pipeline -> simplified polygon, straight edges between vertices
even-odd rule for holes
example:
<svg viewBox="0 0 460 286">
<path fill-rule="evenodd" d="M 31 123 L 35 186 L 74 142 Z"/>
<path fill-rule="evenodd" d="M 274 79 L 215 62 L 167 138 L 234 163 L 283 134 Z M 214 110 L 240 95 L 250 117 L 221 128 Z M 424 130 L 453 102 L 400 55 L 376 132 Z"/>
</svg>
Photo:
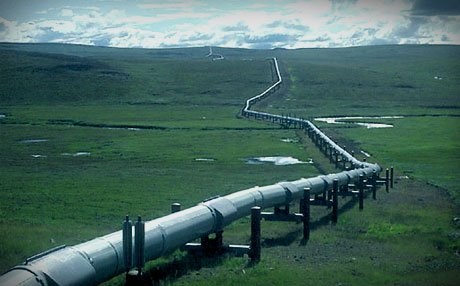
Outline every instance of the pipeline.
<svg viewBox="0 0 460 286">
<path fill-rule="evenodd" d="M 355 169 L 338 173 L 307 178 L 260 187 L 258 186 L 202 202 L 193 207 L 158 218 L 145 223 L 145 260 L 149 261 L 160 257 L 175 250 L 189 242 L 209 234 L 221 231 L 228 225 L 241 218 L 250 215 L 251 208 L 255 206 L 266 208 L 285 205 L 302 198 L 304 188 L 310 188 L 312 194 L 319 194 L 332 190 L 333 181 L 337 178 L 339 186 L 345 186 L 351 183 L 356 183 L 361 175 L 367 178 L 382 170 L 379 165 L 359 161 L 329 138 L 308 120 L 291 117 L 284 117 L 250 110 L 251 106 L 265 97 L 279 87 L 282 82 L 277 60 L 273 59 L 277 77 L 277 82 L 260 94 L 247 100 L 242 112 L 244 116 L 263 117 L 272 120 L 289 120 L 294 121 L 311 133 L 320 138 L 331 148 L 348 160 Z M 27 259 L 23 265 L 19 265 L 9 270 L 0 277 L 0 285 L 46 286 L 51 285 L 97 285 L 126 271 L 124 263 L 122 231 L 118 231 L 74 246 L 64 246 L 52 249 Z"/>
</svg>

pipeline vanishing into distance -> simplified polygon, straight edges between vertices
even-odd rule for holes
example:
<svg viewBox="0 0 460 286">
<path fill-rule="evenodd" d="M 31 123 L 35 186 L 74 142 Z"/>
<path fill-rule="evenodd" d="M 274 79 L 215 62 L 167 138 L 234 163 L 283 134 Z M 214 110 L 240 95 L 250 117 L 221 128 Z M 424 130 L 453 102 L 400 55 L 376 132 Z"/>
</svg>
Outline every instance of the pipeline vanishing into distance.
<svg viewBox="0 0 460 286">
<path fill-rule="evenodd" d="M 281 123 L 287 120 L 296 124 L 311 134 L 316 140 L 320 140 L 324 146 L 349 163 L 352 170 L 288 182 L 282 182 L 267 186 L 255 187 L 205 201 L 193 207 L 152 220 L 145 223 L 145 260 L 149 261 L 160 257 L 175 250 L 189 242 L 207 235 L 221 231 L 228 225 L 241 218 L 250 215 L 252 207 L 257 206 L 264 208 L 280 206 L 302 199 L 304 188 L 310 188 L 311 194 L 319 194 L 332 190 L 333 182 L 337 178 L 339 186 L 345 186 L 358 181 L 360 174 L 367 178 L 375 172 L 380 173 L 382 169 L 379 165 L 359 161 L 320 131 L 314 124 L 307 120 L 270 114 L 251 110 L 251 106 L 279 88 L 282 83 L 282 79 L 276 57 L 273 61 L 276 73 L 277 81 L 263 92 L 247 100 L 245 105 L 241 112 L 243 116 L 259 118 Z M 21 265 L 16 266 L 9 270 L 0 277 L 0 285 L 22 285 L 26 286 L 51 285 L 97 285 L 114 277 L 126 271 L 124 263 L 122 230 L 73 246 L 64 246 L 51 249 L 28 259 Z"/>
</svg>

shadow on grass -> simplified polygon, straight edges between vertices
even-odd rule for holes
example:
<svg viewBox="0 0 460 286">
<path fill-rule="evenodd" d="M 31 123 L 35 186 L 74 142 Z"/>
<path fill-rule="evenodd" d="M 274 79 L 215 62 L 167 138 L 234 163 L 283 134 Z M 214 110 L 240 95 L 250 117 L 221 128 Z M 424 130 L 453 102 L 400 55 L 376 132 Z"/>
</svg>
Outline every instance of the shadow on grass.
<svg viewBox="0 0 460 286">
<path fill-rule="evenodd" d="M 288 246 L 298 239 L 298 238 L 301 234 L 303 230 L 299 229 L 298 230 L 292 231 L 282 236 L 274 238 L 267 238 L 263 239 L 262 246 L 267 248 L 271 247 L 282 246 Z"/>
<path fill-rule="evenodd" d="M 333 223 L 331 219 L 332 213 L 325 215 L 316 220 L 317 221 L 310 222 L 310 231 L 312 231 L 316 229 L 318 229 L 323 226 L 329 225 L 329 224 Z M 338 222 L 340 222 L 340 214 L 342 214 L 354 208 L 357 203 L 359 202 L 357 198 L 353 198 L 351 199 L 350 199 L 338 209 Z"/>
<path fill-rule="evenodd" d="M 154 285 L 160 285 L 160 281 L 163 282 L 173 282 L 179 278 L 193 271 L 197 271 L 203 268 L 203 267 L 210 268 L 220 265 L 228 258 L 232 256 L 230 253 L 222 253 L 214 255 L 204 255 L 203 253 L 193 252 L 187 252 L 186 254 L 180 257 L 176 257 L 171 261 L 158 265 L 150 269 L 148 273 L 151 278 Z"/>
<path fill-rule="evenodd" d="M 262 243 L 262 246 L 267 248 L 271 247 L 282 246 L 288 246 L 295 242 L 302 234 L 302 229 L 298 229 L 287 233 L 285 235 L 274 238 L 265 238 Z M 313 231 L 327 225 L 334 224 L 331 220 L 331 214 L 327 214 L 314 221 L 310 221 L 310 231 Z M 338 212 L 339 216 L 338 217 L 338 221 L 340 221 L 340 215 L 354 208 L 358 201 L 356 198 L 354 198 L 349 200 L 339 208 Z M 299 245 L 306 245 L 308 242 L 308 240 L 302 239 Z"/>
<path fill-rule="evenodd" d="M 152 268 L 148 272 L 149 276 L 151 277 L 154 285 L 159 285 L 160 281 L 163 282 L 170 283 L 175 281 L 181 277 L 188 274 L 192 271 L 197 271 L 203 268 L 211 268 L 222 264 L 229 258 L 239 256 L 231 252 L 222 251 L 215 254 L 206 254 L 201 251 L 189 251 L 182 256 L 174 257 L 171 261 L 160 264 Z M 267 248 L 279 246 L 288 246 L 297 241 L 302 234 L 302 230 L 299 226 L 299 229 L 287 233 L 282 236 L 274 238 L 265 238 L 262 242 L 262 247 Z M 331 214 L 327 214 L 310 223 L 310 231 L 312 231 L 331 224 Z M 340 220 L 340 214 L 352 209 L 358 201 L 357 199 L 350 199 L 339 208 L 339 222 Z M 258 263 L 248 260 L 246 267 L 253 267 Z M 302 239 L 299 245 L 306 245 L 308 241 Z"/>
</svg>

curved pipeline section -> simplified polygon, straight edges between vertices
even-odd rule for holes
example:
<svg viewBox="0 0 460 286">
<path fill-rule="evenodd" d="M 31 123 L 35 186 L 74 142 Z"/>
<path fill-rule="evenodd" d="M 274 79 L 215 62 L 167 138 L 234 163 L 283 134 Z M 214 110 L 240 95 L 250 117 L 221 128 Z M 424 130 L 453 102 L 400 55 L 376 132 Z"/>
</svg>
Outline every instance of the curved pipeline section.
<svg viewBox="0 0 460 286">
<path fill-rule="evenodd" d="M 353 157 L 352 155 L 342 148 L 326 135 L 310 121 L 304 119 L 286 116 L 282 116 L 268 113 L 251 110 L 251 106 L 265 98 L 279 88 L 283 81 L 280 73 L 277 58 L 273 58 L 273 62 L 274 64 L 277 81 L 271 86 L 261 93 L 247 100 L 245 105 L 242 111 L 242 115 L 248 117 L 261 118 L 265 119 L 269 121 L 277 122 L 290 121 L 296 123 L 303 128 L 312 132 L 318 137 L 322 139 L 329 147 L 335 150 L 341 157 L 346 159 L 349 162 L 355 167 L 365 167 L 373 165 L 362 161 L 360 161 Z"/>
<path fill-rule="evenodd" d="M 278 63 L 276 58 L 273 59 L 274 63 L 277 80 L 274 84 L 261 93 L 247 100 L 244 107 L 242 111 L 242 114 L 249 117 L 249 115 L 261 114 L 275 116 L 267 113 L 263 113 L 250 110 L 252 104 L 254 104 L 258 102 L 267 97 L 270 93 L 275 91 L 281 85 L 282 81 L 281 75 L 279 69 Z"/>
<path fill-rule="evenodd" d="M 311 194 L 319 194 L 332 189 L 332 183 L 334 179 L 338 180 L 340 186 L 344 186 L 352 182 L 356 182 L 361 174 L 368 178 L 375 172 L 379 173 L 382 169 L 376 164 L 361 162 L 348 153 L 329 138 L 309 121 L 296 118 L 288 118 L 294 120 L 320 137 L 332 148 L 353 163 L 358 169 L 288 182 L 282 182 L 267 186 L 251 188 L 203 202 L 195 206 L 145 223 L 145 260 L 152 260 L 160 257 L 195 239 L 219 231 L 234 221 L 250 214 L 251 207 L 257 206 L 264 208 L 280 206 L 302 198 L 304 188 L 311 188 Z M 0 285 L 23 285 L 27 286 L 50 285 L 97 285 L 125 271 L 123 249 L 122 232 L 118 231 L 81 244 L 69 247 L 60 247 L 35 256 L 29 259 L 22 265 L 14 267 L 0 277 Z M 281 119 L 285 117 L 250 110 L 251 105 L 264 98 L 282 83 L 277 61 L 275 57 L 274 64 L 278 79 L 276 83 L 260 94 L 247 100 L 242 113 L 246 116 L 264 116 L 269 119 Z"/>
</svg>

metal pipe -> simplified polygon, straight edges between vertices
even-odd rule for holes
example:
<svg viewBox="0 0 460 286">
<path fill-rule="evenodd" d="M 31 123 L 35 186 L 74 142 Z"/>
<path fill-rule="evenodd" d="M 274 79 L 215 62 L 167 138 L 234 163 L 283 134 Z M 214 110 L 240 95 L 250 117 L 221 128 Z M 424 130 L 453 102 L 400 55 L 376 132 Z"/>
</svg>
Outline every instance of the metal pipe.
<svg viewBox="0 0 460 286">
<path fill-rule="evenodd" d="M 130 269 L 131 269 L 133 265 L 132 260 L 133 262 L 133 255 L 132 248 L 133 244 L 132 237 L 133 239 L 132 230 L 132 223 L 128 215 L 127 215 L 122 225 L 123 236 L 122 237 L 123 245 L 123 249 L 124 265 L 127 273 Z"/>
<path fill-rule="evenodd" d="M 304 178 L 290 182 L 282 182 L 262 187 L 255 187 L 203 202 L 196 206 L 161 217 L 145 223 L 145 260 L 149 261 L 160 257 L 195 239 L 220 231 L 234 221 L 249 215 L 253 207 L 265 208 L 283 206 L 294 200 L 302 199 L 306 188 L 310 188 L 310 194 L 320 194 L 331 190 L 335 179 L 339 187 L 346 186 L 352 181 L 356 182 L 360 176 L 367 177 L 382 170 L 379 165 L 359 161 L 339 146 L 317 128 L 314 124 L 307 120 L 290 117 L 285 118 L 303 126 L 318 136 L 340 155 L 360 168 L 335 174 L 323 175 L 306 179 Z M 28 286 L 49 285 L 97 285 L 113 277 L 126 271 L 125 259 L 122 230 L 75 246 L 59 248 L 28 260 L 25 264 L 14 267 L 0 277 L 0 285 L 24 285 Z M 278 81 L 262 93 L 247 100 L 242 113 L 246 116 L 263 116 L 269 119 L 276 120 L 283 123 L 283 116 L 274 115 L 250 110 L 250 104 L 262 98 L 269 92 L 280 85 L 282 81 L 276 57 L 274 61 Z"/>
<path fill-rule="evenodd" d="M 305 188 L 303 194 L 303 198 L 300 203 L 302 216 L 303 226 L 303 239 L 305 242 L 309 240 L 310 234 L 310 188 Z"/>
<path fill-rule="evenodd" d="M 261 242 L 260 244 L 261 236 L 261 208 L 256 206 L 252 208 L 251 209 L 251 230 L 250 249 L 249 256 L 253 262 L 255 262 L 260 261 L 261 253 Z"/>
<path fill-rule="evenodd" d="M 336 180 L 340 186 L 348 184 L 348 180 L 338 180 L 337 178 L 347 174 L 354 181 L 358 172 L 349 171 L 336 174 L 321 176 L 289 182 L 284 182 L 262 187 L 255 187 L 202 203 L 194 207 L 171 214 L 145 223 L 145 260 L 152 260 L 176 249 L 188 242 L 201 237 L 221 230 L 227 225 L 234 221 L 250 214 L 252 207 L 258 206 L 265 208 L 284 205 L 291 200 L 303 198 L 303 189 L 310 188 L 312 194 L 319 194 L 326 190 L 332 189 L 331 181 Z M 96 285 L 126 271 L 124 262 L 122 232 L 120 231 L 71 247 L 66 247 L 33 260 L 24 265 L 15 267 L 0 277 L 0 285 L 19 285 L 6 282 L 15 281 L 37 281 L 33 283 L 24 285 L 41 285 L 34 277 L 39 277 L 44 285 Z M 359 175 L 365 174 L 369 176 L 375 171 L 380 170 L 377 164 L 360 170 Z"/>
</svg>

